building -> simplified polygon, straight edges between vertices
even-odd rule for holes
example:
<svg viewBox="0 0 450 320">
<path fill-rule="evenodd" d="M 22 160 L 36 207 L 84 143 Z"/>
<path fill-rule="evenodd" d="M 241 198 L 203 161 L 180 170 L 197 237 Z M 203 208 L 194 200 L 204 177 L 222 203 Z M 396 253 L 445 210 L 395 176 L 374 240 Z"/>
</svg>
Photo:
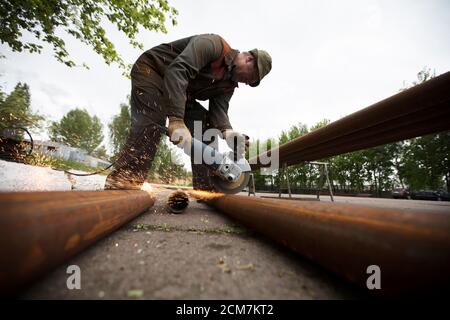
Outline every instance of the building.
<svg viewBox="0 0 450 320">
<path fill-rule="evenodd" d="M 107 161 L 88 155 L 87 151 L 81 149 L 68 146 L 62 143 L 51 141 L 45 141 L 35 140 L 33 150 L 34 151 L 39 154 L 48 156 L 55 157 L 77 162 L 82 163 L 91 167 L 97 168 L 104 168 L 110 165 L 111 163 Z"/>
</svg>

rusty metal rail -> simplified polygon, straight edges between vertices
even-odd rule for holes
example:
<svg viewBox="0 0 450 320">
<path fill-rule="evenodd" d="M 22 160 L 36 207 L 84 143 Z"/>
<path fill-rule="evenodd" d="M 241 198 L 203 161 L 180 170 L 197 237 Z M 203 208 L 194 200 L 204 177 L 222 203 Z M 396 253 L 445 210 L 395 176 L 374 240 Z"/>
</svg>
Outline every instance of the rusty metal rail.
<svg viewBox="0 0 450 320">
<path fill-rule="evenodd" d="M 450 71 L 426 82 L 392 96 L 373 105 L 347 116 L 324 127 L 279 146 L 276 150 L 279 154 L 279 164 L 293 165 L 305 161 L 311 161 L 398 141 L 428 134 L 450 130 Z M 249 160 L 254 171 L 263 166 L 258 160 L 262 157 L 270 157 L 275 148 Z"/>
<path fill-rule="evenodd" d="M 366 289 L 366 282 L 369 276 L 366 269 L 373 264 L 381 268 L 381 290 L 374 290 L 386 296 L 394 296 L 402 294 L 416 294 L 422 290 L 437 290 L 450 288 L 450 215 L 438 212 L 425 212 L 368 207 L 335 203 L 301 202 L 267 199 L 230 195 L 205 197 L 207 203 L 249 227 L 275 240 L 348 280 Z"/>
<path fill-rule="evenodd" d="M 125 191 L 80 191 L 58 192 L 34 192 L 0 193 L 0 296 L 9 296 L 16 293 L 26 285 L 35 280 L 46 272 L 62 263 L 104 236 L 108 234 L 146 210 L 154 204 L 155 199 L 149 192 L 137 190 Z"/>
</svg>

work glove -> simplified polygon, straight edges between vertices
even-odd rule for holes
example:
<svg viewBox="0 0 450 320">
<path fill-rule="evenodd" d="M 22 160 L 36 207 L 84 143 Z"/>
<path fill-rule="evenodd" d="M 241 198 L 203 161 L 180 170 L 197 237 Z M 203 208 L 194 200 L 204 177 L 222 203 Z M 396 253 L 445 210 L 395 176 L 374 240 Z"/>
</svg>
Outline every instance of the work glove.
<svg viewBox="0 0 450 320">
<path fill-rule="evenodd" d="M 244 157 L 246 148 L 250 147 L 249 146 L 249 138 L 248 136 L 235 131 L 230 129 L 227 129 L 222 132 L 223 136 L 227 143 L 230 148 L 237 154 L 238 158 L 240 158 Z"/>
<path fill-rule="evenodd" d="M 171 142 L 181 148 L 189 150 L 191 146 L 192 142 L 192 137 L 188 129 L 185 124 L 183 119 L 175 117 L 169 117 L 168 135 Z"/>
</svg>

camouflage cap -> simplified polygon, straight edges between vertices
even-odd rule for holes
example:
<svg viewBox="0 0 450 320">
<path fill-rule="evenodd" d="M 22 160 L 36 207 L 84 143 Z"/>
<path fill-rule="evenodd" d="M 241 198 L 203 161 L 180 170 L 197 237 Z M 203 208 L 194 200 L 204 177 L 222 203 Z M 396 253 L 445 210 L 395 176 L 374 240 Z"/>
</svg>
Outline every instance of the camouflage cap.
<svg viewBox="0 0 450 320">
<path fill-rule="evenodd" d="M 258 71 L 259 80 L 255 83 L 249 85 L 253 87 L 254 87 L 258 86 L 260 82 L 270 71 L 272 67 L 272 59 L 270 55 L 265 51 L 263 50 L 254 49 L 249 51 L 255 58 L 256 60 Z"/>
</svg>

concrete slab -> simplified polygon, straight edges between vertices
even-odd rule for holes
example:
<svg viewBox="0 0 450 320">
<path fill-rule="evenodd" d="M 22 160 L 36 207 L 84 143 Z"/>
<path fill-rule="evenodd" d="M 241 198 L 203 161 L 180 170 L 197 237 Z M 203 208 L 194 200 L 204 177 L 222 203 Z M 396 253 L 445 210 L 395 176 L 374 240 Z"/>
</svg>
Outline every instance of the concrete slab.
<svg viewBox="0 0 450 320">
<path fill-rule="evenodd" d="M 47 167 L 40 167 L 0 160 L 0 192 L 21 191 L 66 191 L 72 189 L 72 185 L 66 176 L 63 171 L 57 171 Z"/>
<path fill-rule="evenodd" d="M 104 187 L 106 176 L 101 175 L 83 176 L 77 176 L 68 174 L 63 171 L 55 170 L 49 167 L 41 167 L 0 160 L 0 192 L 23 191 L 57 191 L 80 190 L 102 190 Z M 87 173 L 79 170 L 69 170 L 75 173 Z"/>
<path fill-rule="evenodd" d="M 425 212 L 441 212 L 450 213 L 450 201 L 431 201 L 423 200 L 401 199 L 378 198 L 360 197 L 352 197 L 336 196 L 334 199 L 336 203 L 340 203 L 360 205 L 381 208 L 391 208 L 403 210 L 415 210 Z M 316 195 L 300 195 L 296 194 L 291 196 L 295 199 L 299 199 L 316 200 Z M 278 198 L 278 193 L 256 193 L 256 196 L 261 197 L 273 197 Z M 320 195 L 320 202 L 331 202 L 330 196 Z M 282 194 L 283 199 L 287 201 L 302 201 L 300 200 L 289 200 L 287 194 Z M 249 193 L 243 192 L 239 194 L 245 196 Z"/>
</svg>

